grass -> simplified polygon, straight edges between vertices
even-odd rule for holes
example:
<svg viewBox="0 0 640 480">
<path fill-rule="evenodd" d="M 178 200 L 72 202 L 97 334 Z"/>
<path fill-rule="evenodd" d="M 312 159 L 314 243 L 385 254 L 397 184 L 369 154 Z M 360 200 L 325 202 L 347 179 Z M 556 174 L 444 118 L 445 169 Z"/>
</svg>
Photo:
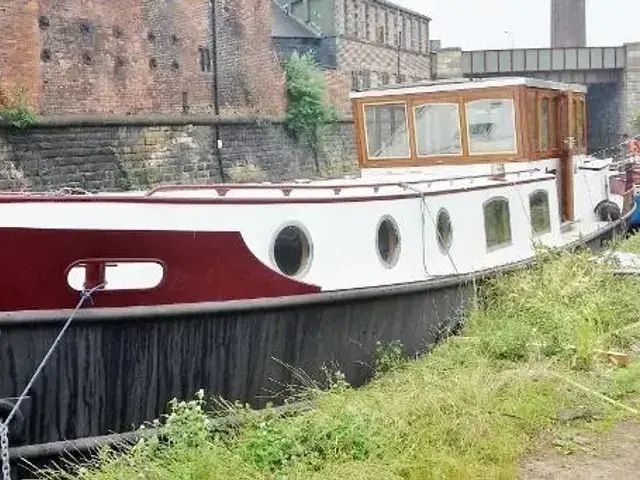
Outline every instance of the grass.
<svg viewBox="0 0 640 480">
<path fill-rule="evenodd" d="M 372 383 L 355 391 L 338 375 L 327 391 L 311 390 L 305 393 L 318 407 L 297 415 L 283 417 L 270 408 L 257 416 L 241 405 L 206 401 L 204 393 L 193 401 L 171 404 L 170 414 L 154 434 L 131 448 L 105 449 L 89 463 L 41 473 L 40 478 L 109 480 L 146 479 L 354 479 L 516 479 L 520 460 L 544 438 L 575 429 L 589 429 L 606 433 L 625 412 L 571 386 L 562 377 L 571 379 L 622 402 L 637 406 L 640 399 L 640 364 L 635 359 L 626 370 L 600 361 L 598 349 L 627 349 L 636 341 L 631 329 L 623 334 L 617 331 L 640 320 L 640 281 L 630 277 L 615 277 L 607 266 L 592 263 L 590 253 L 552 254 L 543 252 L 539 262 L 530 269 L 494 278 L 484 285 L 475 307 L 467 315 L 463 336 L 450 339 L 417 361 L 405 361 L 398 345 L 379 349 L 379 374 Z M 559 421 L 558 412 L 585 408 L 600 415 L 600 420 Z M 211 416 L 233 413 L 241 420 L 239 425 L 220 427 L 210 421 Z M 640 251 L 640 238 L 633 238 L 622 246 L 627 250 Z"/>
</svg>

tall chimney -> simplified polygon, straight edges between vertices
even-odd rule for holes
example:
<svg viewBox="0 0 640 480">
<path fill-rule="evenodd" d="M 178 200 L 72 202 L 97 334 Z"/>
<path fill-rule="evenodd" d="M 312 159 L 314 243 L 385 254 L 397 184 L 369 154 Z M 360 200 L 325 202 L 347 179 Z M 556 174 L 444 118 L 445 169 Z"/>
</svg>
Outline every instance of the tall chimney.
<svg viewBox="0 0 640 480">
<path fill-rule="evenodd" d="M 566 47 L 582 47 L 586 46 L 586 0 L 552 0 L 551 15 L 551 48 L 555 47 L 559 48 Z"/>
</svg>

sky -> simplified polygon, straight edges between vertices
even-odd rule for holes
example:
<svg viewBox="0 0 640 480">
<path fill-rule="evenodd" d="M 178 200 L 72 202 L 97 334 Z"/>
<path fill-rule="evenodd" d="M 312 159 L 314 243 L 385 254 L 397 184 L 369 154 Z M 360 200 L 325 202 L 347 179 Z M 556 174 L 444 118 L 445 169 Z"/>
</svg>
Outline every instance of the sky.
<svg viewBox="0 0 640 480">
<path fill-rule="evenodd" d="M 492 49 L 511 48 L 513 43 L 514 48 L 539 47 L 548 47 L 550 43 L 550 8 L 551 0 L 393 0 L 395 3 L 427 15 L 432 18 L 430 39 L 441 40 L 443 47 L 460 47 L 464 49 Z M 621 45 L 626 42 L 640 41 L 640 0 L 587 0 L 587 42 L 589 46 L 608 46 Z"/>
</svg>

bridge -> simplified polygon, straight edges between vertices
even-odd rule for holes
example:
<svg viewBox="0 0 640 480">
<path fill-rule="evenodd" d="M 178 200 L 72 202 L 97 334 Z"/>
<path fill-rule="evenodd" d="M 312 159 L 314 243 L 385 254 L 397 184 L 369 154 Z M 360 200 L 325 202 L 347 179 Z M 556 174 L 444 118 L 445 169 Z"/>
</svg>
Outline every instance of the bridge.
<svg viewBox="0 0 640 480">
<path fill-rule="evenodd" d="M 596 151 L 618 143 L 623 133 L 628 133 L 629 115 L 635 113 L 635 106 L 628 105 L 627 91 L 629 72 L 628 65 L 630 52 L 634 48 L 626 45 L 614 47 L 578 47 L 464 51 L 460 51 L 460 68 L 463 76 L 469 78 L 482 78 L 500 76 L 524 76 L 571 83 L 580 83 L 588 86 L 589 118 L 589 151 Z"/>
</svg>

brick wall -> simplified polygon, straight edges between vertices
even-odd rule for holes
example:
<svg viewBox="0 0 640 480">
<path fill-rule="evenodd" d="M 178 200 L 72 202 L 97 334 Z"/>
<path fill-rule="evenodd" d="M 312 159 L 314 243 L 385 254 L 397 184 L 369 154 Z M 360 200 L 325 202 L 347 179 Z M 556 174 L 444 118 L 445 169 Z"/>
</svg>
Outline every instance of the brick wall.
<svg viewBox="0 0 640 480">
<path fill-rule="evenodd" d="M 37 40 L 37 20 L 38 4 L 37 0 L 17 0 L 10 2 L 3 2 L 0 6 L 0 107 L 5 103 L 8 97 L 14 95 L 19 87 L 25 87 L 27 95 L 27 100 L 32 104 L 37 104 L 39 100 L 39 82 L 36 74 L 38 67 L 39 50 Z"/>
<path fill-rule="evenodd" d="M 184 118 L 169 118 L 165 124 L 151 123 L 130 118 L 120 124 L 102 125 L 94 121 L 92 126 L 48 126 L 26 130 L 0 129 L 0 190 L 52 190 L 64 187 L 79 187 L 92 191 L 146 188 L 159 183 L 203 183 L 219 181 L 221 177 L 220 162 L 227 182 L 234 177 L 243 180 L 252 180 L 241 176 L 252 171 L 246 166 L 258 166 L 262 174 L 257 180 L 280 180 L 314 176 L 316 162 L 313 153 L 293 142 L 281 122 L 253 122 L 237 120 L 219 125 L 222 147 L 219 158 L 215 153 L 213 125 L 195 122 L 189 125 L 182 124 Z M 325 149 L 317 159 L 323 171 L 347 171 L 355 169 L 356 161 L 352 123 L 341 123 L 328 129 L 325 134 Z"/>
<path fill-rule="evenodd" d="M 92 1 L 86 2 L 72 1 L 40 0 L 39 17 L 39 40 L 42 58 L 40 62 L 42 99 L 41 109 L 43 114 L 84 113 L 116 113 L 135 114 L 141 112 L 180 113 L 183 109 L 183 103 L 200 112 L 210 110 L 212 102 L 212 73 L 201 71 L 199 49 L 211 45 L 211 24 L 208 0 L 185 0 L 181 2 L 157 2 L 150 0 L 112 0 L 108 2 Z"/>
<path fill-rule="evenodd" d="M 123 114 L 154 113 L 177 114 L 185 109 L 192 113 L 204 113 L 213 111 L 213 13 L 211 0 L 170 0 L 159 2 L 155 0 L 18 0 L 0 8 L 0 82 L 6 90 L 16 83 L 28 88 L 32 105 L 43 115 L 108 113 Z M 284 76 L 271 41 L 271 0 L 215 0 L 218 55 L 218 75 L 222 112 L 247 111 L 281 115 L 285 107 Z M 209 52 L 200 54 L 203 48 Z"/>
<path fill-rule="evenodd" d="M 338 42 L 338 67 L 340 71 L 351 74 L 355 71 L 358 75 L 359 88 L 368 88 L 386 84 L 396 84 L 431 78 L 431 61 L 429 56 L 395 49 L 346 38 L 340 38 Z M 400 70 L 401 78 L 397 77 L 398 65 L 398 57 L 400 57 Z M 365 76 L 369 79 L 364 80 Z"/>
<path fill-rule="evenodd" d="M 257 112 L 261 114 L 276 115 L 283 113 L 286 107 L 286 100 L 284 86 L 285 77 L 272 44 L 271 29 L 271 0 L 216 0 L 218 66 L 219 70 L 218 80 L 221 107 L 225 110 L 237 113 L 250 112 Z"/>
</svg>

